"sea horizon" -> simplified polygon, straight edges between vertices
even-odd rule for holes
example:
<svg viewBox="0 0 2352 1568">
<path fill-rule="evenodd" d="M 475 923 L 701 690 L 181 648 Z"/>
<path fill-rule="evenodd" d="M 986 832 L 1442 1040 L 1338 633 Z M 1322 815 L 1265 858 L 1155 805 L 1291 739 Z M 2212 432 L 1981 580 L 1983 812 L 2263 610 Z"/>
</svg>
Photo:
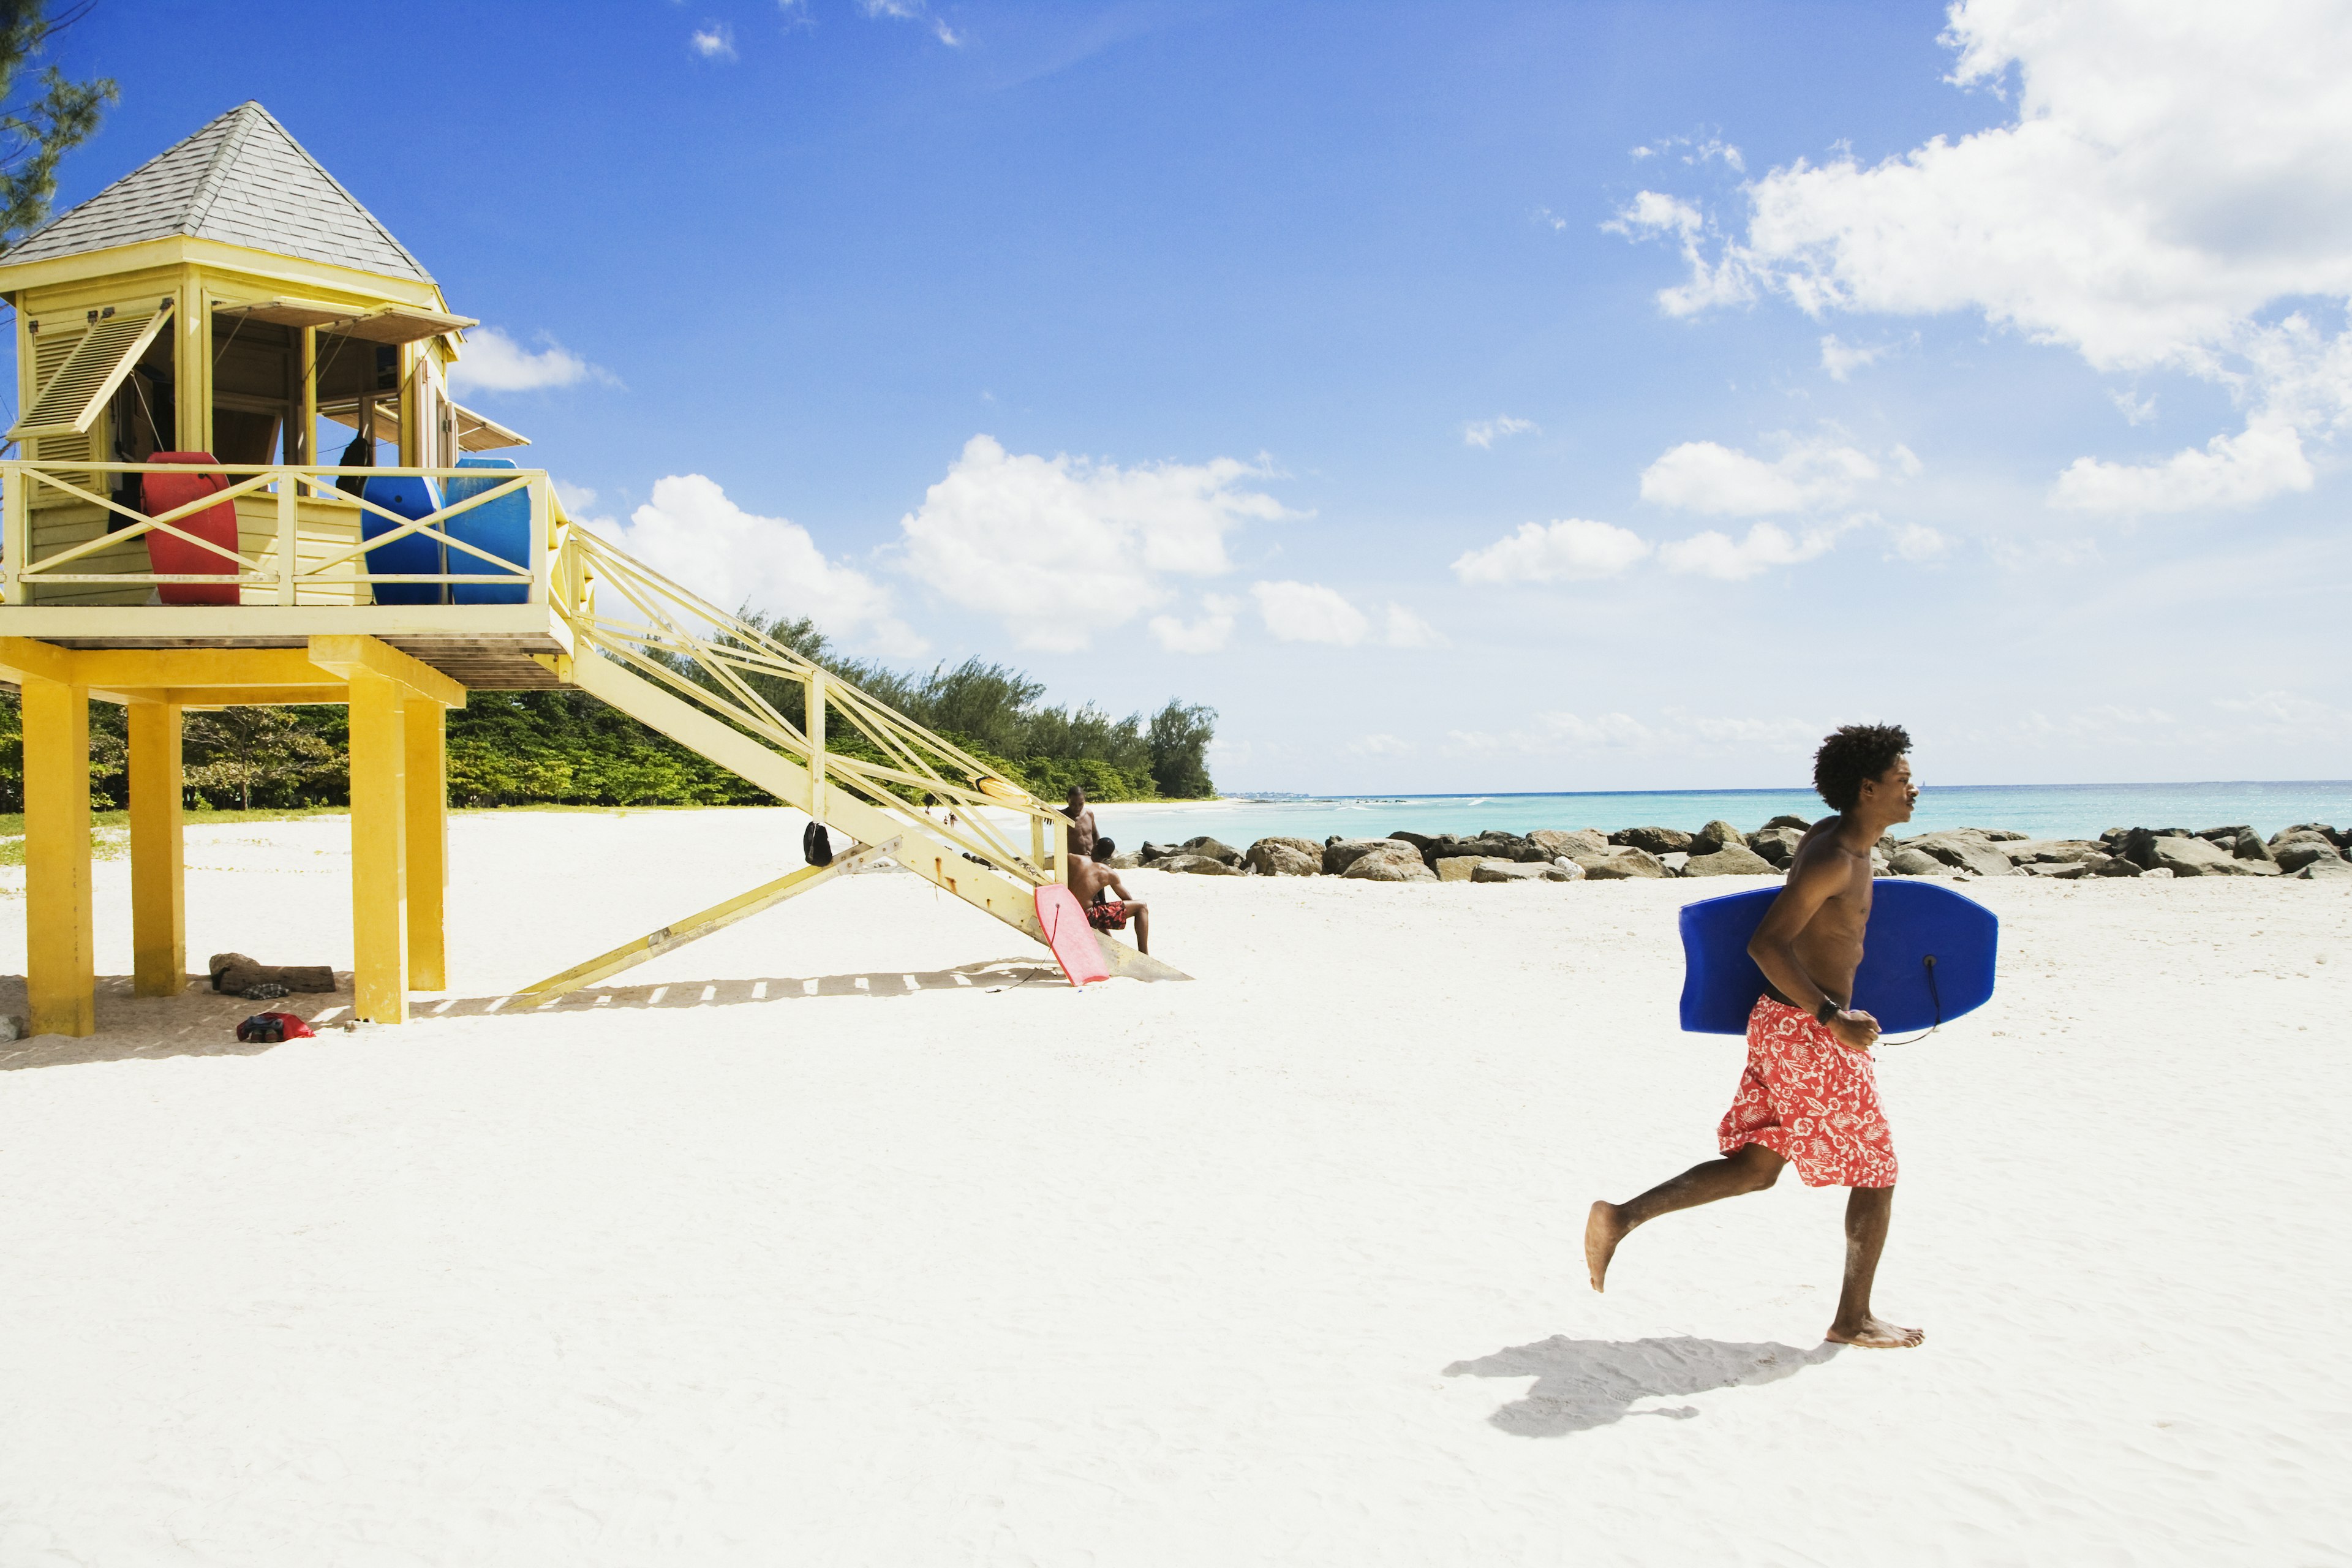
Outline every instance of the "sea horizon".
<svg viewBox="0 0 2352 1568">
<path fill-rule="evenodd" d="M 1097 803 L 1098 821 L 1127 847 L 1145 842 L 1179 842 L 1205 833 L 1243 848 L 1258 837 L 1382 837 L 1392 831 L 1470 834 L 1489 828 L 1522 833 L 1537 827 L 1617 829 L 1651 825 L 1693 830 L 1719 816 L 1751 833 L 1778 815 L 1819 820 L 1829 809 L 1809 787 L 1520 792 L 1359 792 L 1321 795 L 1273 792 L 1236 793 L 1195 802 Z M 2352 780 L 2242 781 L 2141 784 L 1946 784 L 1925 787 L 1908 832 L 1969 826 L 2022 832 L 2036 837 L 2095 837 L 2106 828 L 2251 826 L 2266 837 L 2297 822 L 2352 822 Z"/>
</svg>

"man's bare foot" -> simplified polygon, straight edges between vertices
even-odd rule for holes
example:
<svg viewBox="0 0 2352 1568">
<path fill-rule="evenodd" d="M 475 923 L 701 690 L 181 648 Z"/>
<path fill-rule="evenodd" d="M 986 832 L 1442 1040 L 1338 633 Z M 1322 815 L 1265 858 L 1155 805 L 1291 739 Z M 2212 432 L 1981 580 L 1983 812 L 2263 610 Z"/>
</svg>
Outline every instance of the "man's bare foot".
<svg viewBox="0 0 2352 1568">
<path fill-rule="evenodd" d="M 1615 1249 L 1628 1229 L 1617 1206 L 1603 1201 L 1596 1201 L 1590 1210 L 1585 1244 L 1591 1287 L 1597 1292 L 1604 1290 L 1605 1276 Z"/>
<path fill-rule="evenodd" d="M 1898 1327 L 1872 1316 L 1864 1318 L 1856 1327 L 1846 1329 L 1833 1324 L 1824 1337 L 1831 1342 L 1849 1344 L 1861 1348 L 1913 1348 L 1924 1342 L 1924 1330 Z"/>
</svg>

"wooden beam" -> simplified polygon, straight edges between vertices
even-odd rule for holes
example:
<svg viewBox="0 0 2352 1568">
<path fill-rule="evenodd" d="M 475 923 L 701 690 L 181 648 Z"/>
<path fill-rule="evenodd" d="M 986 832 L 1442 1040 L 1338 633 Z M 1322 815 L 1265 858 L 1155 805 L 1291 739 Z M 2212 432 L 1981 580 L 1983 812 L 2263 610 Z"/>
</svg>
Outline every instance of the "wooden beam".
<svg viewBox="0 0 2352 1568">
<path fill-rule="evenodd" d="M 900 842 L 895 837 L 882 845 L 856 847 L 824 867 L 807 867 L 771 881 L 629 942 L 524 989 L 520 994 L 549 1000 L 597 982 L 752 916 L 835 877 L 865 868 L 897 851 Z"/>
<path fill-rule="evenodd" d="M 284 648 L 102 648 L 76 650 L 73 659 L 77 678 L 91 685 L 119 689 L 322 686 L 320 668 L 303 647 Z"/>
<path fill-rule="evenodd" d="M 176 996 L 186 982 L 182 709 L 174 703 L 137 703 L 129 711 L 129 807 L 135 994 L 144 996 Z"/>
<path fill-rule="evenodd" d="M 404 702 L 406 884 L 410 985 L 415 990 L 437 991 L 446 988 L 445 905 L 448 867 L 445 710 L 436 701 L 414 700 Z"/>
<path fill-rule="evenodd" d="M 404 1023 L 407 1016 L 408 963 L 406 887 L 404 690 L 395 681 L 362 668 L 351 679 L 349 743 L 354 951 L 354 1017 L 379 1023 Z"/>
<path fill-rule="evenodd" d="M 460 708 L 466 705 L 467 689 L 432 667 L 370 636 L 313 636 L 309 642 L 309 662 L 350 681 L 365 673 L 395 681 L 417 696 L 438 703 L 445 708 Z"/>
<path fill-rule="evenodd" d="M 21 689 L 26 879 L 26 904 L 29 1033 L 87 1037 L 94 1032 L 94 929 L 91 881 L 91 826 L 87 688 L 37 679 L 25 681 Z"/>
</svg>

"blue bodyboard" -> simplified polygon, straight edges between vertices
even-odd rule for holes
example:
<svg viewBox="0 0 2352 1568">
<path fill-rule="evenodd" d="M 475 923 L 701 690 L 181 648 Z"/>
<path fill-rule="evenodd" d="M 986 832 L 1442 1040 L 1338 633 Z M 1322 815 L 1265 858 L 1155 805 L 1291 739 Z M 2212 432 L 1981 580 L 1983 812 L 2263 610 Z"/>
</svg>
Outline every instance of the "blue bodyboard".
<svg viewBox="0 0 2352 1568">
<path fill-rule="evenodd" d="M 1855 977 L 1853 1006 L 1873 1015 L 1888 1033 L 1927 1029 L 1980 1007 L 1994 993 L 1999 921 L 1993 911 L 1938 883 L 1901 879 L 1877 879 L 1864 939 L 1864 956 Z M 1684 1031 L 1745 1035 L 1749 1013 L 1765 989 L 1764 974 L 1747 952 L 1748 943 L 1780 889 L 1776 887 L 1684 905 L 1679 915 L 1687 971 L 1679 1005 Z"/>
<path fill-rule="evenodd" d="M 413 521 L 441 510 L 437 489 L 430 479 L 417 476 L 371 476 L 365 479 L 361 499 Z M 417 531 L 365 553 L 370 574 L 439 574 L 447 570 L 443 562 L 445 547 L 440 540 Z M 446 584 L 432 583 L 375 584 L 373 594 L 378 605 L 422 605 L 445 603 Z M 377 511 L 362 511 L 362 539 L 372 540 L 394 531 L 400 525 Z"/>
<path fill-rule="evenodd" d="M 519 490 L 450 519 L 446 530 L 452 539 L 477 547 L 527 571 L 530 564 L 530 501 L 528 490 Z M 458 468 L 492 470 L 480 478 L 454 478 L 446 483 L 446 500 L 452 506 L 510 479 L 517 466 L 511 459 L 468 456 L 459 458 Z M 452 601 L 457 605 L 521 604 L 527 601 L 528 586 L 520 582 L 514 584 L 460 584 L 452 585 Z M 450 552 L 452 573 L 495 573 L 499 567 L 463 551 Z"/>
</svg>

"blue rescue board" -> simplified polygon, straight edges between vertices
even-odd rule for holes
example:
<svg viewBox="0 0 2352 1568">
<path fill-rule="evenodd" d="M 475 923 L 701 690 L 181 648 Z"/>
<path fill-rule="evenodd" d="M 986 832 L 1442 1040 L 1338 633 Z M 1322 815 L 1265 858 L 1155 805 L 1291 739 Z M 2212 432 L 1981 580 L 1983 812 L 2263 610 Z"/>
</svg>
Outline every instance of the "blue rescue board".
<svg viewBox="0 0 2352 1568">
<path fill-rule="evenodd" d="M 1927 1029 L 1980 1007 L 1994 993 L 1999 918 L 1985 907 L 1936 882 L 1899 879 L 1875 879 L 1863 961 L 1855 978 L 1854 1007 L 1872 1014 L 1890 1034 Z M 1686 1032 L 1745 1035 L 1749 1013 L 1766 987 L 1763 974 L 1746 950 L 1750 938 L 1780 889 L 1775 887 L 1684 905 L 1679 917 L 1687 970 L 1680 1004 L 1681 1027 Z"/>
<path fill-rule="evenodd" d="M 424 476 L 376 476 L 365 479 L 361 498 L 412 521 L 428 516 L 442 509 L 435 481 Z M 365 552 L 370 574 L 437 575 L 448 570 L 444 561 L 446 547 L 439 540 L 419 531 Z M 373 589 L 378 605 L 435 605 L 446 603 L 446 584 L 436 583 L 378 583 Z M 396 531 L 401 524 L 375 510 L 362 512 L 362 538 L 371 541 Z"/>
<path fill-rule="evenodd" d="M 518 490 L 450 519 L 446 531 L 453 540 L 481 549 L 529 572 L 530 501 L 528 490 Z M 446 499 L 452 506 L 514 478 L 515 463 L 510 459 L 467 455 L 458 459 L 458 468 L 493 470 L 484 477 L 461 477 L 447 480 Z M 525 603 L 529 593 L 526 581 L 512 584 L 460 584 L 452 585 L 452 601 L 457 605 Z M 499 571 L 499 566 L 463 551 L 450 552 L 452 573 L 488 574 Z"/>
</svg>

